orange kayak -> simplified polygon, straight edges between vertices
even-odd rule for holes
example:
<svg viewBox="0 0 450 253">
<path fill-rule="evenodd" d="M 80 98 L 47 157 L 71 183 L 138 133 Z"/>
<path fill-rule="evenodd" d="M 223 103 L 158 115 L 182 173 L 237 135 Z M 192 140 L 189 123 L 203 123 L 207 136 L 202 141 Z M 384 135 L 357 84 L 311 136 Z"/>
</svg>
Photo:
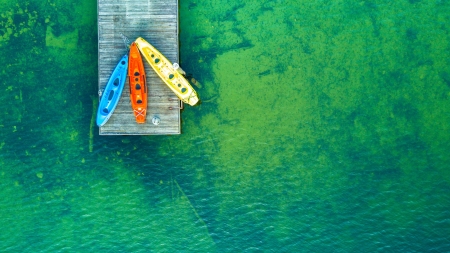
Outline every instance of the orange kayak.
<svg viewBox="0 0 450 253">
<path fill-rule="evenodd" d="M 143 62 L 138 48 L 134 42 L 130 46 L 129 56 L 128 75 L 129 79 L 130 91 L 131 104 L 137 123 L 145 123 L 146 118 L 147 106 L 147 92 L 146 77 Z"/>
</svg>

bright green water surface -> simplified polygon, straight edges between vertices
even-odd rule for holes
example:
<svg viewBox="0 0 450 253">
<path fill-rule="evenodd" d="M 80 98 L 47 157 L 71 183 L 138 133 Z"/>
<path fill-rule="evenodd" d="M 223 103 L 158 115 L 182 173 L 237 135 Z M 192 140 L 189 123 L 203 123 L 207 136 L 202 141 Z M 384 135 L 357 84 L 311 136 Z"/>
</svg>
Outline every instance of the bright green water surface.
<svg viewBox="0 0 450 253">
<path fill-rule="evenodd" d="M 216 0 L 180 1 L 180 20 L 181 66 L 203 85 L 197 90 L 202 100 L 201 106 L 185 108 L 182 114 L 182 136 L 99 137 L 97 127 L 91 128 L 91 118 L 97 102 L 97 33 L 95 0 L 0 0 L 0 100 L 0 252 L 450 252 L 450 0 L 427 0 L 310 1 L 298 0 L 258 1 Z"/>
</svg>

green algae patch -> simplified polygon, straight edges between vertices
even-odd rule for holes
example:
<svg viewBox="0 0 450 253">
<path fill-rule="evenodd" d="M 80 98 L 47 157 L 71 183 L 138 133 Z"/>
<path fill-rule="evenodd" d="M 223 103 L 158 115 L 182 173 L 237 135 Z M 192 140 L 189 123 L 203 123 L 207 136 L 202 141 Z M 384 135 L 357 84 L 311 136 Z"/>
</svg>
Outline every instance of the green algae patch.
<svg viewBox="0 0 450 253">
<path fill-rule="evenodd" d="M 208 3 L 179 3 L 186 10 L 180 33 L 193 53 L 181 57 L 188 66 L 183 68 L 201 74 L 207 84 L 201 92 L 214 99 L 214 103 L 203 103 L 198 108 L 201 113 L 184 110 L 183 136 L 163 144 L 160 154 L 187 158 L 191 154 L 200 154 L 209 158 L 207 169 L 205 163 L 180 166 L 184 173 L 192 173 L 192 190 L 217 200 L 216 206 L 204 209 L 216 212 L 214 227 L 219 231 L 228 225 L 220 238 L 230 234 L 247 233 L 267 239 L 267 243 L 251 243 L 235 238 L 221 241 L 227 247 L 247 245 L 256 247 L 270 244 L 270 240 L 288 242 L 290 251 L 302 251 L 294 241 L 312 242 L 328 238 L 334 226 L 342 227 L 339 219 L 350 213 L 359 221 L 369 221 L 366 225 L 374 230 L 406 228 L 413 233 L 420 222 L 409 209 L 417 210 L 421 217 L 431 216 L 425 212 L 430 208 L 442 214 L 446 205 L 443 188 L 428 191 L 439 204 L 433 206 L 419 190 L 410 187 L 420 181 L 425 185 L 448 183 L 448 146 L 448 102 L 450 82 L 448 67 L 448 29 L 442 26 L 448 18 L 446 4 L 415 1 L 384 4 L 365 2 L 332 3 L 283 1 L 283 7 L 274 2 L 261 4 L 228 3 L 219 9 L 218 5 L 209 7 L 211 12 L 204 11 Z M 354 240 L 354 230 L 347 228 L 340 232 L 335 241 L 354 241 L 341 247 L 348 249 L 358 249 L 361 244 Z M 327 245 L 315 245 L 314 250 L 333 251 L 329 240 Z M 364 251 L 376 251 L 377 245 L 367 243 Z M 308 224 L 306 228 L 295 228 L 289 224 Z M 249 224 L 260 224 L 252 228 L 239 224 Z M 399 192 L 412 193 L 401 198 Z M 268 232 L 257 234 L 263 226 Z M 202 190 L 207 187 L 212 189 L 208 194 Z M 193 140 L 196 147 L 187 148 Z"/>
<path fill-rule="evenodd" d="M 36 172 L 36 176 L 41 179 L 45 176 L 44 175 L 42 172 L 38 172 L 37 174 Z"/>
<path fill-rule="evenodd" d="M 53 30 L 51 26 L 47 26 L 45 42 L 47 47 L 53 47 L 67 49 L 75 49 L 77 48 L 78 36 L 78 31 L 76 28 L 74 31 L 65 33 L 58 36 L 53 35 Z"/>
</svg>

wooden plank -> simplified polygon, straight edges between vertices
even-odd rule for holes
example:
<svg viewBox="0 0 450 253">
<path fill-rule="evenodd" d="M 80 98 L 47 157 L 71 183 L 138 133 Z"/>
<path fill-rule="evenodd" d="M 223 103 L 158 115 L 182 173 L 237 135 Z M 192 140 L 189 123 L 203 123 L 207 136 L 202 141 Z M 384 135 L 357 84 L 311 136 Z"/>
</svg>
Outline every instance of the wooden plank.
<svg viewBox="0 0 450 253">
<path fill-rule="evenodd" d="M 129 0 L 98 0 L 98 53 L 99 91 L 103 90 L 111 74 L 119 59 L 127 52 L 120 34 L 122 33 L 132 40 L 141 36 L 152 44 L 172 62 L 179 62 L 178 43 L 178 0 L 149 0 L 145 1 Z M 115 111 L 107 123 L 99 129 L 99 135 L 156 135 L 181 134 L 180 117 L 180 108 L 181 102 L 156 74 L 148 63 L 144 61 L 147 76 L 148 92 L 148 100 L 147 119 L 145 124 L 136 124 L 131 106 L 128 82 L 127 80 L 123 93 Z M 157 117 L 161 120 L 159 125 L 155 125 L 151 122 L 153 117 Z"/>
</svg>

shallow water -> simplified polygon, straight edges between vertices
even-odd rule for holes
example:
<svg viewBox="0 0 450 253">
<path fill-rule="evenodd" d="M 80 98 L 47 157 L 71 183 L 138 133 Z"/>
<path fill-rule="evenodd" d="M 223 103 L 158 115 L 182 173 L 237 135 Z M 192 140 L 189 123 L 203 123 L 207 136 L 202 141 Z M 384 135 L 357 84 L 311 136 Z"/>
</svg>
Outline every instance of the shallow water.
<svg viewBox="0 0 450 253">
<path fill-rule="evenodd" d="M 182 113 L 182 136 L 99 136 L 89 125 L 96 108 L 97 80 L 97 49 L 96 2 L 91 0 L 12 1 L 0 4 L 0 59 L 2 63 L 0 104 L 0 250 L 8 252 L 365 252 L 450 252 L 450 160 L 450 1 L 444 1 L 265 1 L 180 1 L 180 40 L 181 66 L 202 84 L 197 89 L 203 103 L 196 107 L 186 107 Z"/>
</svg>

